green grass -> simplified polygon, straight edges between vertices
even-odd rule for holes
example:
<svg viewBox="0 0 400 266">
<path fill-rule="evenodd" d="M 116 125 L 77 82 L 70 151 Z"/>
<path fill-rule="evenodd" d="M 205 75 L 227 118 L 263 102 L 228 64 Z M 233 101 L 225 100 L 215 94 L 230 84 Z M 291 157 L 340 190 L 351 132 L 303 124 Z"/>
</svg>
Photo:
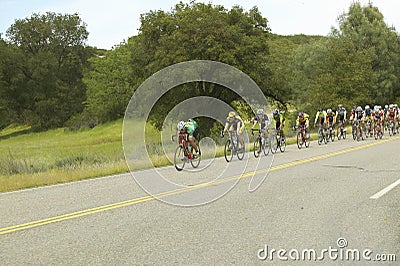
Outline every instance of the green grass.
<svg viewBox="0 0 400 266">
<path fill-rule="evenodd" d="M 90 130 L 74 132 L 69 132 L 62 128 L 39 133 L 31 132 L 28 127 L 15 126 L 11 126 L 1 131 L 0 136 L 0 149 L 2 152 L 0 155 L 0 191 L 7 191 L 75 180 L 93 177 L 101 175 L 126 172 L 127 168 L 124 158 L 121 139 L 122 125 L 122 119 L 114 122 L 102 125 Z"/>
</svg>

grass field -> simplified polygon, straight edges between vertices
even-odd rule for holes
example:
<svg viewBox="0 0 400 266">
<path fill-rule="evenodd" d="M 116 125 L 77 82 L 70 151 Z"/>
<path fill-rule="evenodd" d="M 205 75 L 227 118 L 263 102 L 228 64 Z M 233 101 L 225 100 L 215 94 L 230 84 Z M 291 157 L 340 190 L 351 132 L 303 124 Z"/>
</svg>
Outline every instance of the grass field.
<svg viewBox="0 0 400 266">
<path fill-rule="evenodd" d="M 9 191 L 52 184 L 61 183 L 113 174 L 128 172 L 128 168 L 125 159 L 122 146 L 122 119 L 109 123 L 100 125 L 92 129 L 71 132 L 63 128 L 38 133 L 30 131 L 29 127 L 23 126 L 12 126 L 0 131 L 0 183 L 0 192 Z M 150 137 L 145 139 L 149 147 L 159 146 L 158 138 L 160 134 L 149 125 L 146 130 Z M 151 156 L 153 166 L 163 166 L 171 164 L 164 154 Z M 219 146 L 209 155 L 223 156 L 223 147 Z M 137 168 L 132 170 L 150 167 L 151 164 L 138 164 Z M 286 143 L 293 144 L 297 142 L 292 136 Z M 311 139 L 316 139 L 315 133 Z M 254 141 L 252 136 L 249 141 Z"/>
<path fill-rule="evenodd" d="M 121 140 L 122 124 L 122 120 L 102 125 L 90 130 L 74 132 L 69 132 L 64 129 L 56 129 L 38 133 L 30 132 L 28 127 L 15 126 L 11 126 L 0 132 L 0 150 L 2 151 L 0 157 L 0 191 L 7 191 L 70 181 L 103 175 L 126 172 L 127 168 L 124 158 Z"/>
</svg>

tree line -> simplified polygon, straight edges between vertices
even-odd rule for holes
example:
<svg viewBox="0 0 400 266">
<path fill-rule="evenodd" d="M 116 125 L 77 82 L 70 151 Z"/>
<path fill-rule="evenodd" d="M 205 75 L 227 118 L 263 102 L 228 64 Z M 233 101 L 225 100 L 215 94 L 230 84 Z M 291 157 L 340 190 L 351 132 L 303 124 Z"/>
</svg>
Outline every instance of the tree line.
<svg viewBox="0 0 400 266">
<path fill-rule="evenodd" d="M 127 105 L 136 88 L 151 75 L 167 66 L 184 61 L 200 59 L 219 61 L 240 69 L 255 81 L 271 103 L 278 108 L 301 110 L 312 114 L 317 107 L 335 108 L 339 102 L 347 106 L 373 104 L 383 104 L 400 100 L 400 38 L 395 28 L 387 25 L 381 12 L 371 4 L 364 6 L 357 2 L 351 4 L 348 11 L 338 17 L 339 28 L 331 28 L 330 36 L 309 36 L 305 35 L 281 36 L 272 33 L 267 20 L 256 7 L 247 11 L 237 5 L 228 10 L 220 5 L 191 2 L 190 4 L 179 3 L 169 11 L 151 11 L 142 15 L 139 33 L 107 51 L 86 45 L 88 35 L 87 26 L 77 14 L 34 14 L 28 18 L 16 20 L 7 31 L 5 37 L 0 39 L 0 129 L 12 123 L 30 124 L 34 129 L 41 130 L 65 126 L 76 127 L 91 126 L 123 117 Z M 212 96 L 235 106 L 243 106 L 240 97 L 231 91 L 216 84 L 193 82 L 175 88 L 162 97 L 151 112 L 150 121 L 159 129 L 165 115 L 177 104 L 185 99 L 196 96 Z M 212 122 L 204 119 L 205 127 L 212 128 Z M 250 108 L 242 108 L 244 115 L 250 115 Z"/>
</svg>

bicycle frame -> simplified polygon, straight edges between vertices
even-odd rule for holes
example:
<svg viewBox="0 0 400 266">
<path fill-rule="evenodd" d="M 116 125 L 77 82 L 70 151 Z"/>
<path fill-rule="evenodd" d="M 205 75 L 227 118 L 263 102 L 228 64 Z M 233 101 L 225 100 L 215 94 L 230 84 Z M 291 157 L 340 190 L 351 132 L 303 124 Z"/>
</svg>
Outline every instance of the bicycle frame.
<svg viewBox="0 0 400 266">
<path fill-rule="evenodd" d="M 188 140 L 188 134 L 186 133 L 178 133 L 179 145 L 181 145 L 183 147 L 184 151 L 184 155 L 190 160 L 192 160 L 192 153 L 189 152 L 189 148 L 190 146 L 192 150 L 192 148 Z"/>
</svg>

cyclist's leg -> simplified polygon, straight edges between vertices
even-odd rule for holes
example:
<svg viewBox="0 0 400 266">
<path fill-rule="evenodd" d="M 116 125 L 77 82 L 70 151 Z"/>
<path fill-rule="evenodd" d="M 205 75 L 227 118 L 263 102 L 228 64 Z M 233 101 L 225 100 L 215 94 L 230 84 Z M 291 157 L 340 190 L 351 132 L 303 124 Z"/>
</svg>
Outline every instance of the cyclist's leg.
<svg viewBox="0 0 400 266">
<path fill-rule="evenodd" d="M 198 147 L 195 140 L 196 140 L 194 136 L 193 135 L 189 135 L 189 142 L 190 144 L 196 152 L 197 154 L 198 150 Z"/>
<path fill-rule="evenodd" d="M 244 146 L 243 134 L 242 133 L 245 126 L 244 127 L 244 123 L 241 123 L 240 128 L 239 127 L 237 134 L 238 132 L 238 140 L 241 145 L 241 147 L 245 147 Z"/>
</svg>

